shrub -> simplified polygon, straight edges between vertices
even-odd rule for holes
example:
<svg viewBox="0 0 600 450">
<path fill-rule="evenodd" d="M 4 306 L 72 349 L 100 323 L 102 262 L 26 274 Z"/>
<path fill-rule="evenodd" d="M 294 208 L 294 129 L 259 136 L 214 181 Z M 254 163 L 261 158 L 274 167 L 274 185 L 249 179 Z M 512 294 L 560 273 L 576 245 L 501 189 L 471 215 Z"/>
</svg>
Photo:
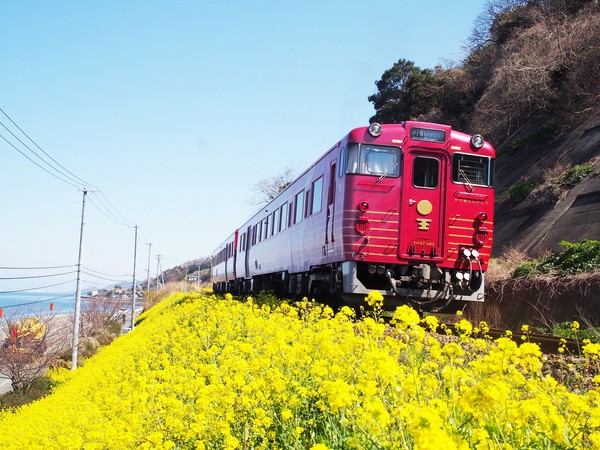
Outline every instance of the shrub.
<svg viewBox="0 0 600 450">
<path fill-rule="evenodd" d="M 540 183 L 538 180 L 526 180 L 521 182 L 517 183 L 509 188 L 509 194 L 510 198 L 513 202 L 518 203 L 526 199 L 529 195 Z"/>
<path fill-rule="evenodd" d="M 565 249 L 563 252 L 554 252 L 546 257 L 520 264 L 513 273 L 513 278 L 524 277 L 531 277 L 546 273 L 556 272 L 562 276 L 583 273 L 588 273 L 600 269 L 600 242 L 586 239 L 576 243 L 572 243 L 565 241 L 561 241 L 560 245 Z"/>
<path fill-rule="evenodd" d="M 590 165 L 576 165 L 571 168 L 567 170 L 559 177 L 554 181 L 558 184 L 563 185 L 575 185 L 581 182 L 588 175 L 593 171 L 593 165 L 589 164 Z"/>
<path fill-rule="evenodd" d="M 560 337 L 574 339 L 581 341 L 587 339 L 594 342 L 598 342 L 600 335 L 600 328 L 579 329 L 578 327 L 574 327 L 573 324 L 578 322 L 568 322 L 561 322 L 554 324 L 551 331 L 553 335 Z"/>
<path fill-rule="evenodd" d="M 512 276 L 515 278 L 525 277 L 529 278 L 537 276 L 541 274 L 539 270 L 535 261 L 525 262 L 523 263 L 515 269 Z"/>
<path fill-rule="evenodd" d="M 35 379 L 26 389 L 9 392 L 1 396 L 0 397 L 0 409 L 9 409 L 16 408 L 42 398 L 49 394 L 53 388 L 58 384 L 46 376 Z"/>
<path fill-rule="evenodd" d="M 554 120 L 550 120 L 533 130 L 526 140 L 530 143 L 535 144 L 542 143 L 552 139 L 558 135 L 559 131 L 558 123 Z"/>
<path fill-rule="evenodd" d="M 526 143 L 526 139 L 522 138 L 516 138 L 518 139 L 514 139 L 511 143 L 506 146 L 505 151 L 505 152 L 510 154 L 511 153 L 515 152 L 523 148 Z"/>
<path fill-rule="evenodd" d="M 561 241 L 560 245 L 566 250 L 560 253 L 553 253 L 545 258 L 540 265 L 541 270 L 547 273 L 551 271 L 556 270 L 562 275 L 592 272 L 600 268 L 600 242 L 586 239 L 576 243 L 572 243 L 565 241 Z"/>
</svg>

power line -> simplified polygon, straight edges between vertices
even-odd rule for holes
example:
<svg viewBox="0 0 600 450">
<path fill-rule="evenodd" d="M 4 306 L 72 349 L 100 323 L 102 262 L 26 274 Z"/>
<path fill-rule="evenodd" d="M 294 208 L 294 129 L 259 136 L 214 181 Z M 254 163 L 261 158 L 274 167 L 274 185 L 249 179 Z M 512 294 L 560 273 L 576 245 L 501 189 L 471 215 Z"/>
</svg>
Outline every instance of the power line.
<svg viewBox="0 0 600 450">
<path fill-rule="evenodd" d="M 105 199 L 112 208 L 115 213 L 122 218 L 124 222 L 126 222 L 130 227 L 132 224 L 132 222 L 125 218 L 114 206 L 110 201 L 108 197 L 106 196 L 102 190 L 99 191 L 99 192 Z"/>
<path fill-rule="evenodd" d="M 123 282 L 124 281 L 121 277 L 120 279 L 103 277 L 98 275 L 95 275 L 86 271 L 87 270 L 82 270 L 82 273 L 95 278 L 107 281 L 119 282 Z M 89 283 L 92 281 L 87 280 L 83 280 Z"/>
<path fill-rule="evenodd" d="M 74 295 L 72 294 L 66 294 L 64 295 L 50 298 L 46 299 L 28 302 L 12 305 L 2 306 L 2 309 L 18 307 L 21 307 L 34 304 L 43 303 L 68 297 L 72 297 Z"/>
<path fill-rule="evenodd" d="M 68 271 L 70 272 L 65 272 L 54 274 L 41 275 L 33 276 L 11 277 L 0 277 L 0 280 L 13 280 L 34 279 L 47 278 L 52 277 L 66 275 L 72 274 L 78 272 L 76 271 Z"/>
<path fill-rule="evenodd" d="M 108 208 L 102 201 L 99 197 L 96 197 L 101 204 L 105 208 L 103 209 L 97 204 L 93 201 L 91 196 L 87 199 L 89 199 L 90 203 L 101 213 L 110 220 L 118 224 L 130 227 L 130 223 L 125 222 L 118 217 L 108 209 Z"/>
<path fill-rule="evenodd" d="M 28 267 L 12 267 L 0 266 L 0 270 L 38 270 L 53 269 L 57 269 L 73 267 L 77 267 L 77 265 L 64 265 L 60 266 L 50 266 Z"/>
<path fill-rule="evenodd" d="M 0 137 L 22 155 L 34 164 L 52 176 L 56 178 L 65 183 L 75 187 L 79 187 L 78 184 L 75 184 L 62 178 L 43 167 L 24 153 L 2 135 L 0 133 Z"/>
<path fill-rule="evenodd" d="M 39 146 L 24 130 L 20 128 L 4 110 L 1 107 L 0 110 L 21 133 L 25 136 L 47 157 L 65 172 L 62 172 L 43 158 L 20 139 L 1 122 L 0 122 L 5 129 L 31 152 L 42 161 L 54 170 L 77 184 L 81 183 L 84 185 L 96 187 L 88 183 L 67 169 L 57 161 Z"/>
<path fill-rule="evenodd" d="M 48 285 L 31 288 L 20 289 L 16 290 L 0 291 L 0 294 L 8 294 L 24 292 L 30 292 L 42 289 L 45 289 L 58 286 L 64 285 L 73 282 L 73 280 L 69 280 L 64 282 Z"/>
<path fill-rule="evenodd" d="M 124 274 L 112 274 L 106 273 L 99 271 L 86 267 L 83 268 L 88 271 L 111 277 L 128 277 L 132 275 L 130 273 Z"/>
<path fill-rule="evenodd" d="M 90 202 L 104 215 L 117 223 L 127 226 L 131 226 L 132 222 L 126 219 L 117 209 L 103 192 L 96 186 L 87 182 L 67 169 L 42 148 L 0 107 L 0 112 L 30 141 L 45 155 L 45 158 L 24 142 L 0 120 L 0 124 L 23 146 L 43 163 L 48 167 L 43 166 L 26 154 L 2 134 L 0 136 L 3 140 L 31 162 L 52 176 L 67 184 L 75 187 L 86 186 L 92 187 L 94 192 L 100 192 L 106 203 L 100 197 L 96 197 L 102 206 L 97 205 L 90 197 Z M 88 189 L 91 193 L 93 190 Z M 46 159 L 47 157 L 51 162 Z M 53 171 L 48 170 L 49 168 Z"/>
</svg>

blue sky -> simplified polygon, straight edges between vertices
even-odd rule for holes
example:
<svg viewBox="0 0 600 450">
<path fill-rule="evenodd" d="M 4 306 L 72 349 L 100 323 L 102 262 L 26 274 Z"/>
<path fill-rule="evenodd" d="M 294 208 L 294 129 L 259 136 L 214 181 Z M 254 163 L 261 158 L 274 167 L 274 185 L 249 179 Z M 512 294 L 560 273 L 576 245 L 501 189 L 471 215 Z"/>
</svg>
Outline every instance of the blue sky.
<svg viewBox="0 0 600 450">
<path fill-rule="evenodd" d="M 210 254 L 228 234 L 252 215 L 256 207 L 251 205 L 252 187 L 259 179 L 282 173 L 287 166 L 300 173 L 352 128 L 365 125 L 375 111 L 366 98 L 377 90 L 374 83 L 400 58 L 411 60 L 423 69 L 463 58 L 462 49 L 486 1 L 323 1 L 102 1 L 21 1 L 0 3 L 0 108 L 49 155 L 76 176 L 101 189 L 103 194 L 91 194 L 86 210 L 82 265 L 107 280 L 84 274 L 84 287 L 109 285 L 116 279 L 130 279 L 133 271 L 134 225 L 139 225 L 137 279 L 145 279 L 151 242 L 150 275 L 155 277 L 159 253 L 163 269 Z M 0 224 L 0 266 L 14 269 L 77 264 L 82 195 L 79 189 L 48 175 L 0 138 L 0 182 L 2 209 Z M 74 276 L 19 280 L 1 279 L 61 272 L 56 270 L 0 270 L 0 290 L 34 287 L 65 281 L 59 291 L 74 289 Z M 29 156 L 35 158 L 1 125 L 0 134 Z M 32 148 L 39 152 L 0 112 L 0 120 Z M 109 198 L 109 215 L 101 205 Z"/>
</svg>

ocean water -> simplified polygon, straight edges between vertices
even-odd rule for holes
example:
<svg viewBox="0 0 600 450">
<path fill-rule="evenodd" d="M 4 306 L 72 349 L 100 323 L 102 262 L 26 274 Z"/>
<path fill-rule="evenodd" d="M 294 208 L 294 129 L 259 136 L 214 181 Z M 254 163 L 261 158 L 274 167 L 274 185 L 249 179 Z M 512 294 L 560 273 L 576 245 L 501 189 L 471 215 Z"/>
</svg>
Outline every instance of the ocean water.
<svg viewBox="0 0 600 450">
<path fill-rule="evenodd" d="M 10 317 L 26 315 L 65 314 L 69 314 L 74 313 L 75 305 L 75 293 L 50 293 L 28 292 L 18 292 L 16 293 L 0 293 L 0 307 L 5 318 Z"/>
</svg>

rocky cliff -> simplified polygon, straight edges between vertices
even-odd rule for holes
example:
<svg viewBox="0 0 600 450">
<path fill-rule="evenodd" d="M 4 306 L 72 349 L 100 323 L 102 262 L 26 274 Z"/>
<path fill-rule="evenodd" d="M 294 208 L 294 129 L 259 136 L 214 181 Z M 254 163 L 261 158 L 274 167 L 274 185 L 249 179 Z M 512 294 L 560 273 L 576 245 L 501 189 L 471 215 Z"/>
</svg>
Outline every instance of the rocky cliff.
<svg viewBox="0 0 600 450">
<path fill-rule="evenodd" d="M 497 201 L 495 211 L 494 257 L 502 254 L 511 247 L 525 252 L 532 256 L 537 256 L 551 250 L 561 250 L 560 241 L 576 242 L 582 239 L 600 240 L 600 117 L 572 131 L 561 133 L 550 139 L 539 143 L 532 143 L 530 137 L 543 121 L 535 118 L 512 136 L 510 141 L 523 143 L 516 151 L 507 146 L 499 148 L 496 169 Z M 579 165 L 585 165 L 591 172 L 577 183 L 561 185 L 556 181 L 562 172 Z M 538 185 L 524 199 L 518 202 L 510 198 L 509 192 L 517 185 L 528 181 Z"/>
</svg>

